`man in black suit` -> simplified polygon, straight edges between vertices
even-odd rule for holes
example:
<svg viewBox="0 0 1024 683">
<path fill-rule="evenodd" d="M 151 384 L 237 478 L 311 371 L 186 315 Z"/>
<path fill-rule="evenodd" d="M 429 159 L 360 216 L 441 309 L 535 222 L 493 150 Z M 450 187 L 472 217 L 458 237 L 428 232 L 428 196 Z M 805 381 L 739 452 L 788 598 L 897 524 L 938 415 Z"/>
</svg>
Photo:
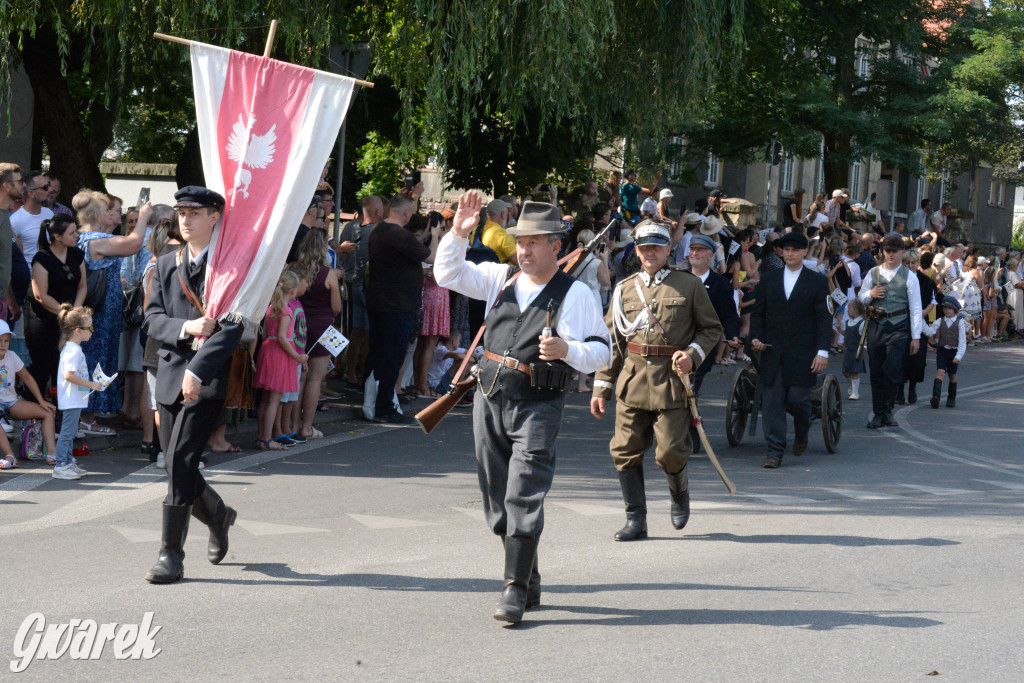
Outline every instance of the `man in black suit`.
<svg viewBox="0 0 1024 683">
<path fill-rule="evenodd" d="M 739 336 L 740 321 L 733 293 L 734 289 L 730 281 L 721 275 L 711 270 L 710 265 L 714 257 L 716 244 L 710 237 L 696 233 L 691 239 L 690 248 L 690 257 L 691 273 L 701 279 L 723 328 L 725 340 L 735 349 L 740 345 Z M 716 353 L 709 353 L 696 371 L 694 381 L 694 391 L 699 393 L 704 377 L 713 369 Z"/>
<path fill-rule="evenodd" d="M 170 583 L 183 578 L 184 544 L 191 514 L 210 528 L 208 559 L 217 565 L 228 550 L 228 529 L 235 521 L 236 511 L 228 508 L 199 473 L 199 458 L 213 430 L 218 426 L 225 395 L 232 356 L 242 337 L 242 323 L 215 320 L 204 314 L 204 294 L 209 246 L 214 228 L 220 219 L 225 199 L 207 188 L 188 186 L 175 193 L 178 224 L 186 246 L 179 251 L 159 257 L 143 324 L 149 336 L 160 341 L 156 398 L 160 415 L 161 439 L 164 446 L 169 477 L 168 493 L 164 501 L 162 540 L 158 561 L 145 577 L 152 583 Z M 192 347 L 194 339 L 206 339 L 197 350 Z"/>
<path fill-rule="evenodd" d="M 759 292 L 751 317 L 751 348 L 761 353 L 760 372 L 764 429 L 769 451 L 764 464 L 767 469 L 780 467 L 785 447 L 787 426 L 786 413 L 787 407 L 794 416 L 794 455 L 801 456 L 806 450 L 811 417 L 811 389 L 815 383 L 815 375 L 827 369 L 832 320 L 827 303 L 829 292 L 827 280 L 824 276 L 804 267 L 803 262 L 808 250 L 807 237 L 799 233 L 789 233 L 778 240 L 786 267 L 762 275 Z"/>
</svg>

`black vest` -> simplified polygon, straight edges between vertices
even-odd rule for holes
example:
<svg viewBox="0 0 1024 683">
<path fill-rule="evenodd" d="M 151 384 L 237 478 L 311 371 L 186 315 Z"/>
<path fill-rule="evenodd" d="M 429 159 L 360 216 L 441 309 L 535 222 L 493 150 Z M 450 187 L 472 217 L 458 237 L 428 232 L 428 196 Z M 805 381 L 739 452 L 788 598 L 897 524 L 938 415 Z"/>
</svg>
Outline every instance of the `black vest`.
<svg viewBox="0 0 1024 683">
<path fill-rule="evenodd" d="M 513 358 L 524 364 L 543 363 L 539 359 L 539 338 L 546 324 L 548 302 L 552 302 L 552 328 L 556 327 L 561 304 L 575 280 L 570 276 L 559 270 L 523 312 L 519 307 L 516 298 L 514 285 L 507 286 L 501 292 L 495 306 L 487 316 L 483 344 L 484 349 L 499 356 Z M 528 375 L 518 370 L 506 367 L 485 357 L 481 357 L 479 364 L 478 388 L 488 395 L 500 391 L 504 392 L 507 398 L 515 400 L 548 400 L 564 396 L 564 392 L 532 388 Z M 567 365 L 561 361 L 555 361 L 552 365 Z"/>
</svg>

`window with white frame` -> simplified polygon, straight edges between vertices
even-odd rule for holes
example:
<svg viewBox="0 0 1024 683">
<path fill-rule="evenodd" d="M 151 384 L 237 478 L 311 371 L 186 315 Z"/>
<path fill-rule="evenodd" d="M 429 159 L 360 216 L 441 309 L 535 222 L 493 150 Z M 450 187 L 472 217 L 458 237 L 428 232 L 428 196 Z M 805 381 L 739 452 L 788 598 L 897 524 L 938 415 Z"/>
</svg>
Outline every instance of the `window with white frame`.
<svg viewBox="0 0 1024 683">
<path fill-rule="evenodd" d="M 919 207 L 921 200 L 927 198 L 928 186 L 927 179 L 925 175 L 925 171 L 921 169 L 917 178 L 917 199 L 915 209 Z"/>
<path fill-rule="evenodd" d="M 709 185 L 716 186 L 720 184 L 721 176 L 721 169 L 722 163 L 719 157 L 713 154 L 709 154 L 707 160 L 706 184 Z"/>
<path fill-rule="evenodd" d="M 795 164 L 795 156 L 791 153 L 786 153 L 783 158 L 781 173 L 781 191 L 784 193 L 792 193 L 794 186 Z"/>
<path fill-rule="evenodd" d="M 1004 190 L 1004 183 L 995 179 L 990 180 L 990 190 L 989 205 L 1000 206 L 1003 206 Z"/>
<path fill-rule="evenodd" d="M 850 202 L 860 199 L 862 195 L 862 162 L 856 161 L 851 164 L 850 173 Z"/>
<path fill-rule="evenodd" d="M 949 185 L 950 173 L 948 169 L 942 171 L 940 187 L 939 200 L 940 205 L 948 201 L 947 196 L 947 189 Z"/>
<path fill-rule="evenodd" d="M 680 180 L 684 170 L 683 155 L 685 147 L 685 138 L 682 136 L 673 136 L 669 138 L 669 144 L 672 148 L 673 157 L 669 167 L 670 180 L 676 181 Z"/>
<path fill-rule="evenodd" d="M 868 44 L 862 41 L 857 41 L 857 54 L 855 64 L 855 69 L 858 77 L 863 78 L 867 78 L 870 74 L 870 67 L 869 60 L 870 50 Z"/>
</svg>

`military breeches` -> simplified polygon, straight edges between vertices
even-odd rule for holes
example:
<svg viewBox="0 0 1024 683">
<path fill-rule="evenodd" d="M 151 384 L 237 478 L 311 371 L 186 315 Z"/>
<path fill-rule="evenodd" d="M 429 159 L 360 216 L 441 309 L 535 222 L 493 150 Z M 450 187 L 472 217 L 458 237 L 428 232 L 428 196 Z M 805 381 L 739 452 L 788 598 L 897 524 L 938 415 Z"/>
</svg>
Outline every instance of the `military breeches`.
<svg viewBox="0 0 1024 683">
<path fill-rule="evenodd" d="M 483 498 L 486 521 L 495 534 L 539 538 L 543 529 L 544 519 L 543 502 L 552 482 L 555 466 L 555 442 L 561 426 L 564 398 L 548 400 L 508 400 L 501 390 L 489 398 L 478 390 L 473 409 L 474 434 L 479 483 Z"/>
<path fill-rule="evenodd" d="M 646 452 L 656 439 L 655 461 L 667 474 L 676 474 L 685 467 L 692 450 L 689 428 L 691 420 L 689 406 L 662 410 L 651 411 L 630 407 L 619 401 L 616 405 L 616 419 L 615 432 L 610 444 L 610 450 L 616 469 L 622 470 L 641 465 Z"/>
</svg>

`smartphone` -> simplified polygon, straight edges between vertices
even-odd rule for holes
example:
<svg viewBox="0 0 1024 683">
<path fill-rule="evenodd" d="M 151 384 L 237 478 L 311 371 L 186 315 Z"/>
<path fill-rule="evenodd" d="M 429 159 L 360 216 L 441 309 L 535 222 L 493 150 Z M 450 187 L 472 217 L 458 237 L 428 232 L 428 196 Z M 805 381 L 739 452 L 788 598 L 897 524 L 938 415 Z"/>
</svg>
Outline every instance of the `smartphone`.
<svg viewBox="0 0 1024 683">
<path fill-rule="evenodd" d="M 143 187 L 140 191 L 137 206 L 137 208 L 140 208 L 150 200 L 150 196 L 151 190 L 149 187 Z"/>
<path fill-rule="evenodd" d="M 405 177 L 405 188 L 412 190 L 415 186 L 421 182 L 421 172 L 417 170 L 406 174 Z"/>
</svg>

